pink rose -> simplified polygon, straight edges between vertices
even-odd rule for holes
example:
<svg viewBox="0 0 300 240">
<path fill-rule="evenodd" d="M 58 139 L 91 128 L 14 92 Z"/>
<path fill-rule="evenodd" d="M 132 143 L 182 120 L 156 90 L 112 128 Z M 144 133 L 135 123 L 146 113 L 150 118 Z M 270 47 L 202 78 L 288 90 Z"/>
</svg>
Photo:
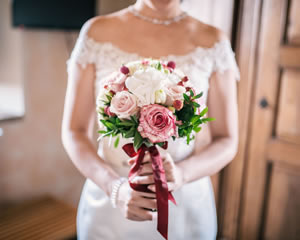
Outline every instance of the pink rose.
<svg viewBox="0 0 300 240">
<path fill-rule="evenodd" d="M 103 82 L 104 86 L 105 89 L 110 90 L 116 93 L 116 92 L 120 92 L 120 91 L 124 90 L 125 86 L 125 81 L 127 77 L 127 75 L 125 75 L 119 72 L 114 72 L 105 79 L 104 80 Z"/>
<path fill-rule="evenodd" d="M 169 87 L 165 90 L 167 95 L 167 100 L 166 104 L 170 106 L 171 105 L 172 105 L 174 101 L 179 100 L 183 100 L 183 93 L 187 92 L 186 91 L 185 87 L 177 85 L 174 85 Z"/>
<path fill-rule="evenodd" d="M 168 140 L 172 136 L 176 136 L 176 131 L 175 118 L 171 110 L 163 106 L 156 104 L 149 104 L 151 105 L 146 105 L 142 107 L 140 114 L 138 130 L 143 138 L 148 138 L 152 143 L 163 142 Z"/>
<path fill-rule="evenodd" d="M 122 92 L 117 92 L 112 98 L 110 108 L 110 112 L 114 113 L 120 118 L 125 118 L 130 119 L 130 116 L 135 114 L 136 113 L 138 109 L 137 104 L 137 100 L 135 96 L 127 91 L 120 91 Z"/>
</svg>

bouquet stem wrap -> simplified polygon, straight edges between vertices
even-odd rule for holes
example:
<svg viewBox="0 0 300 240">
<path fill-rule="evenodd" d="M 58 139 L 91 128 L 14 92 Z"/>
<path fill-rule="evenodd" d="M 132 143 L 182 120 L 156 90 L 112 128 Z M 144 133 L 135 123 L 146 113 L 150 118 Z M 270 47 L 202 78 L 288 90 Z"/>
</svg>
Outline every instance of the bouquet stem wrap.
<svg viewBox="0 0 300 240">
<path fill-rule="evenodd" d="M 129 182 L 132 189 L 143 192 L 147 192 L 151 193 L 152 191 L 148 189 L 148 185 L 144 184 L 143 185 L 131 183 L 130 180 L 131 179 L 136 176 L 142 164 L 142 162 L 147 150 L 149 152 L 152 160 L 152 167 L 155 184 L 156 190 L 157 208 L 158 214 L 158 218 L 157 229 L 164 238 L 168 240 L 168 200 L 171 200 L 176 206 L 176 201 L 170 191 L 169 193 L 167 182 L 163 165 L 162 159 L 156 146 L 147 147 L 143 144 L 138 150 L 139 151 L 135 152 L 134 147 L 132 143 L 128 143 L 122 147 L 129 157 L 137 157 L 136 160 L 129 173 Z M 167 141 L 163 148 L 167 149 Z"/>
</svg>

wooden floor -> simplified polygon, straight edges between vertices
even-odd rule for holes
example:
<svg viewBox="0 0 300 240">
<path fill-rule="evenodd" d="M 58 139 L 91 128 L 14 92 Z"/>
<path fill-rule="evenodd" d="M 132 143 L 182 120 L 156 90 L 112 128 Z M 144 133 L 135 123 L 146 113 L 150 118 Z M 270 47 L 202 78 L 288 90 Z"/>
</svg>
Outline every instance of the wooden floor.
<svg viewBox="0 0 300 240">
<path fill-rule="evenodd" d="M 61 202 L 48 197 L 45 198 L 28 202 L 15 206 L 4 207 L 0 208 L 0 239 L 11 240 L 45 240 L 76 239 L 76 210 L 73 208 Z"/>
</svg>

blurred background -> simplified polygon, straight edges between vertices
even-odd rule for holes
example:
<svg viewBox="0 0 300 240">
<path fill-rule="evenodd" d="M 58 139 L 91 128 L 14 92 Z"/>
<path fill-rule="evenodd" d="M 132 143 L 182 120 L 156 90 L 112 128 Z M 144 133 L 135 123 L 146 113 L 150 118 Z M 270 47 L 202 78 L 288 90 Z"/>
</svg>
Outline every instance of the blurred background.
<svg viewBox="0 0 300 240">
<path fill-rule="evenodd" d="M 76 209 L 84 179 L 68 158 L 61 143 L 60 134 L 64 98 L 67 81 L 66 62 L 73 48 L 81 26 L 89 18 L 119 10 L 135 2 L 134 0 L 78 0 L 74 1 L 0 0 L 0 239 L 76 239 L 75 227 Z M 281 239 L 300 239 L 300 62 L 300 0 L 184 0 L 182 6 L 189 14 L 205 22 L 220 28 L 230 36 L 241 73 L 241 78 L 238 87 L 240 141 L 238 154 L 229 166 L 212 178 L 217 202 L 219 225 L 219 239 Z"/>
</svg>

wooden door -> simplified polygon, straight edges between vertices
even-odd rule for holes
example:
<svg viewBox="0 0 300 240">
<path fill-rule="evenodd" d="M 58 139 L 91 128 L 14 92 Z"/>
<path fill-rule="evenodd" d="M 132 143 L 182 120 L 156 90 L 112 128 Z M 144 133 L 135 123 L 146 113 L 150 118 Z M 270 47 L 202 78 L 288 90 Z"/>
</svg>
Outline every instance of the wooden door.
<svg viewBox="0 0 300 240">
<path fill-rule="evenodd" d="M 252 104 L 250 131 L 248 138 L 248 152 L 246 162 L 241 211 L 241 222 L 237 239 L 248 240 L 264 239 L 277 240 L 286 240 L 300 239 L 300 0 L 264 0 L 262 5 L 260 34 L 257 55 L 257 73 Z"/>
</svg>

